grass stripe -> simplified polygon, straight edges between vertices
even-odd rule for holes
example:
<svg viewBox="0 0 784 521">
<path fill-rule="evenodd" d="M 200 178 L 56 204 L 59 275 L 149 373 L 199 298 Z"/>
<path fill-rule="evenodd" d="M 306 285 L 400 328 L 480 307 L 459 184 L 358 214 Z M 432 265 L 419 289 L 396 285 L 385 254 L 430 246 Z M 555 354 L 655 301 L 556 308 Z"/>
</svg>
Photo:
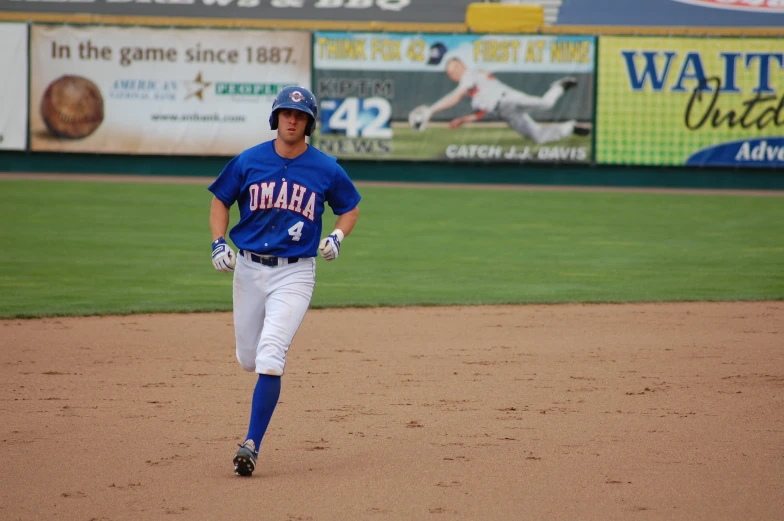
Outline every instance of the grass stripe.
<svg viewBox="0 0 784 521">
<path fill-rule="evenodd" d="M 763 300 L 784 298 L 784 205 L 780 197 L 640 193 L 388 187 L 362 187 L 361 219 L 355 231 L 343 244 L 340 260 L 328 264 L 319 258 L 313 307 L 723 300 Z M 0 263 L 0 317 L 16 317 L 158 312 L 222 311 L 231 309 L 231 276 L 215 272 L 209 259 L 209 192 L 200 185 L 6 180 L 0 181 L 0 239 L 4 245 Z M 324 227 L 331 228 L 336 217 L 327 210 Z"/>
</svg>

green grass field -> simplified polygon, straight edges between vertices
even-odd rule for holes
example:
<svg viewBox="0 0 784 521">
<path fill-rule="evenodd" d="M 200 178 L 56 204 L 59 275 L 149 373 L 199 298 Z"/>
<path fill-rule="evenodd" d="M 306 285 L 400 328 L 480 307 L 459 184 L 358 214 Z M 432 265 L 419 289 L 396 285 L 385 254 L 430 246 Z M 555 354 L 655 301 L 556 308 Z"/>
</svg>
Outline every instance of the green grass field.
<svg viewBox="0 0 784 521">
<path fill-rule="evenodd" d="M 331 264 L 319 259 L 313 307 L 363 306 L 783 299 L 784 295 L 784 203 L 781 198 L 749 196 L 431 188 L 360 187 L 363 198 L 360 221 L 354 233 L 344 242 L 340 258 Z M 1 180 L 0 185 L 0 238 L 4 247 L 0 262 L 0 318 L 14 317 L 231 310 L 231 275 L 214 272 L 211 262 L 208 215 L 211 196 L 204 185 Z M 331 229 L 335 218 L 328 210 L 324 227 Z"/>
</svg>

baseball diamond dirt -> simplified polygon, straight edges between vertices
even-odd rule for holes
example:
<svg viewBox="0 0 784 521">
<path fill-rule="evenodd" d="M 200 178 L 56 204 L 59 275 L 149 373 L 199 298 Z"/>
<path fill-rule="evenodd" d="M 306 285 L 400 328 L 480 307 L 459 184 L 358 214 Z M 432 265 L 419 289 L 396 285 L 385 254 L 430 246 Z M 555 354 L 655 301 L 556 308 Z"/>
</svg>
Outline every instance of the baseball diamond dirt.
<svg viewBox="0 0 784 521">
<path fill-rule="evenodd" d="M 232 313 L 150 315 L 0 320 L 0 460 L 0 519 L 7 520 L 361 520 L 736 520 L 740 521 L 784 519 L 784 302 L 444 307 L 310 310 L 290 348 L 281 396 L 251 479 L 234 475 L 231 458 L 247 427 L 248 402 L 256 379 L 241 370 L 235 358 Z"/>
<path fill-rule="evenodd" d="M 2 419 L 0 517 L 5 520 L 148 520 L 152 519 L 389 520 L 771 520 L 784 518 L 784 302 L 759 302 L 332 310 L 310 310 L 292 346 L 280 401 L 252 479 L 234 475 L 231 457 L 246 428 L 247 399 L 256 381 L 236 367 L 230 314 L 150 315 L 1 321 Z"/>
</svg>

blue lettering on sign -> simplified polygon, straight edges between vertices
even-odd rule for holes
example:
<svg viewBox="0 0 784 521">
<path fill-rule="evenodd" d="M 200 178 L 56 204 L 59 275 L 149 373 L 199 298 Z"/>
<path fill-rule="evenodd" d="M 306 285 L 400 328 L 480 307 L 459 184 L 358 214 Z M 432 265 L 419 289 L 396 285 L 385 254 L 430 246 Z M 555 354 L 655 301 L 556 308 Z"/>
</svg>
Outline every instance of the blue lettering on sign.
<svg viewBox="0 0 784 521">
<path fill-rule="evenodd" d="M 621 54 L 624 58 L 632 91 L 640 91 L 644 89 L 646 81 L 651 82 L 652 90 L 657 91 L 662 91 L 671 66 L 672 58 L 677 54 L 673 51 L 667 51 L 663 53 L 666 58 L 663 71 L 659 73 L 656 63 L 656 57 L 663 54 L 659 52 L 643 52 L 641 53 L 645 60 L 645 65 L 641 73 L 638 72 L 635 59 L 638 54 L 638 51 L 621 51 Z"/>
<path fill-rule="evenodd" d="M 653 92 L 662 92 L 670 82 L 670 75 L 675 77 L 669 92 L 685 92 L 696 89 L 712 92 L 712 88 L 707 85 L 706 79 L 710 71 L 706 73 L 703 55 L 698 52 L 689 52 L 684 55 L 682 64 L 673 75 L 675 61 L 679 54 L 672 50 L 652 51 L 622 50 L 621 55 L 625 64 L 631 90 L 636 92 L 644 90 L 648 84 Z M 738 93 L 742 91 L 738 88 L 739 61 L 742 69 L 756 71 L 756 86 L 751 89 L 751 93 L 770 94 L 775 93 L 775 89 L 771 86 L 771 77 L 782 72 L 775 69 L 774 64 L 784 71 L 784 53 L 770 53 L 754 52 L 750 53 L 730 52 L 722 52 L 718 54 L 724 64 L 724 77 L 719 91 L 723 93 Z M 693 85 L 693 89 L 684 86 L 685 81 Z"/>
<path fill-rule="evenodd" d="M 159 101 L 176 101 L 177 81 L 173 80 L 144 79 L 132 78 L 121 78 L 114 80 L 108 94 L 110 98 L 118 100 L 137 100 L 146 101 L 150 100 Z"/>
<path fill-rule="evenodd" d="M 677 83 L 672 87 L 671 92 L 686 92 L 687 90 L 683 85 L 684 80 L 689 79 L 695 80 L 696 89 L 706 90 L 705 81 L 706 75 L 703 66 L 701 56 L 695 52 L 691 52 L 686 55 L 678 77 Z"/>
</svg>

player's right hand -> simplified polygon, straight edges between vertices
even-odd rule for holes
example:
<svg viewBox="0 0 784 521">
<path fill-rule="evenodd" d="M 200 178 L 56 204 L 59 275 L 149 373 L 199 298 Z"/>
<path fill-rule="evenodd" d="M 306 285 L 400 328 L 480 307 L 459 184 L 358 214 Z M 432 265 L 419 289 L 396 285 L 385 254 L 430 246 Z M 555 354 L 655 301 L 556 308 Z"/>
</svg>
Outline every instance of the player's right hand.
<svg viewBox="0 0 784 521">
<path fill-rule="evenodd" d="M 233 272 L 236 264 L 236 255 L 234 252 L 226 242 L 224 237 L 220 237 L 212 243 L 212 261 L 214 266 L 217 271 L 226 272 Z"/>
</svg>

